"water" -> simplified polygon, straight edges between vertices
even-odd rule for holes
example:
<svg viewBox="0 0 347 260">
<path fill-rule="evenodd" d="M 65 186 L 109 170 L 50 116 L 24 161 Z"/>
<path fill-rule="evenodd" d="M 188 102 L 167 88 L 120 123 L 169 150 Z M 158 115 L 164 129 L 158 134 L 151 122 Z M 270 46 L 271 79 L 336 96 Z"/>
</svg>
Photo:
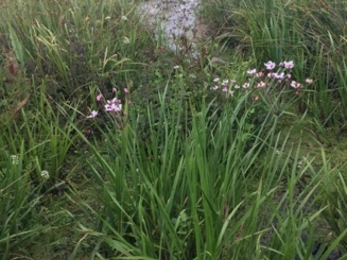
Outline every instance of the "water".
<svg viewBox="0 0 347 260">
<path fill-rule="evenodd" d="M 191 45 L 193 53 L 195 45 L 194 41 L 202 36 L 202 25 L 196 14 L 199 7 L 199 0 L 150 0 L 142 3 L 141 8 L 145 15 L 145 21 L 153 30 L 159 44 L 163 44 L 163 40 L 168 46 L 168 47 L 175 51 L 180 47 L 187 44 Z"/>
</svg>

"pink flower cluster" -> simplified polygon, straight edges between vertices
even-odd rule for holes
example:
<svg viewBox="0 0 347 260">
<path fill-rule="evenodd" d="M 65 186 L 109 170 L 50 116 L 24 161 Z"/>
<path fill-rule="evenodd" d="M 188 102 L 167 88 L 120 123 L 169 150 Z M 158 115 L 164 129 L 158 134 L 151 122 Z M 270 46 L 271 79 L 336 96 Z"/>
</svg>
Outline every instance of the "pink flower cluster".
<svg viewBox="0 0 347 260">
<path fill-rule="evenodd" d="M 294 67 L 294 63 L 291 59 L 291 61 L 281 61 L 278 65 L 279 68 L 276 71 L 276 63 L 272 61 L 264 62 L 265 69 L 257 71 L 257 69 L 251 69 L 247 71 L 248 75 L 254 77 L 250 81 L 242 84 L 242 89 L 249 89 L 252 85 L 255 88 L 264 88 L 269 85 L 284 83 L 292 88 L 297 89 L 296 94 L 301 94 L 298 89 L 303 88 L 304 84 L 296 81 L 292 79 L 291 71 Z M 235 83 L 235 80 L 230 81 L 226 80 L 220 81 L 219 77 L 214 79 L 214 86 L 209 89 L 216 91 L 220 89 L 223 93 L 227 93 L 229 96 L 233 96 L 235 92 L 231 89 L 239 89 L 241 86 L 232 84 Z M 313 82 L 312 78 L 307 78 L 305 81 L 306 84 L 312 84 Z"/>
<path fill-rule="evenodd" d="M 107 102 L 104 106 L 105 111 L 108 112 L 119 112 L 123 109 L 122 108 L 121 100 L 120 100 L 116 97 L 111 100 L 107 100 Z"/>
<path fill-rule="evenodd" d="M 278 64 L 280 68 L 277 72 L 273 72 L 276 67 L 276 63 L 272 61 L 267 61 L 269 62 L 264 63 L 264 65 L 267 71 L 266 72 L 260 71 L 258 73 L 256 69 L 247 70 L 247 74 L 248 74 L 252 76 L 256 76 L 258 78 L 262 78 L 266 75 L 264 74 L 266 73 L 267 78 L 272 79 L 276 79 L 278 83 L 281 83 L 283 80 L 287 82 L 291 80 L 292 77 L 290 70 L 294 68 L 294 63 L 291 59 L 291 61 L 282 61 Z M 297 88 L 302 88 L 303 84 L 297 82 L 293 80 L 294 81 L 291 81 L 290 86 L 296 89 Z M 308 77 L 305 82 L 308 84 L 310 84 L 314 81 Z M 263 87 L 266 85 L 263 85 L 261 80 L 261 84 L 258 83 L 257 87 Z"/>
<path fill-rule="evenodd" d="M 226 94 L 229 96 L 233 96 L 234 92 L 234 91 L 231 90 L 231 88 L 236 81 L 233 79 L 231 80 L 225 79 L 221 81 L 220 80 L 219 78 L 216 78 L 213 80 L 215 85 L 209 89 L 214 90 L 221 90 L 221 92 Z M 236 85 L 233 87 L 236 89 L 241 87 L 237 85 Z"/>
<path fill-rule="evenodd" d="M 106 103 L 103 105 L 105 113 L 106 112 L 114 112 L 117 116 L 122 110 L 122 104 L 121 100 L 116 97 L 114 97 L 114 98 L 110 100 L 106 100 Z M 98 115 L 98 111 L 96 110 L 92 110 L 90 114 L 85 118 L 94 118 Z M 96 101 L 98 102 L 102 102 L 104 99 L 104 97 L 101 93 L 96 96 Z M 129 93 L 128 89 L 124 89 L 124 93 L 127 94 Z M 118 89 L 114 88 L 113 87 L 112 92 L 116 92 L 117 90 Z"/>
</svg>

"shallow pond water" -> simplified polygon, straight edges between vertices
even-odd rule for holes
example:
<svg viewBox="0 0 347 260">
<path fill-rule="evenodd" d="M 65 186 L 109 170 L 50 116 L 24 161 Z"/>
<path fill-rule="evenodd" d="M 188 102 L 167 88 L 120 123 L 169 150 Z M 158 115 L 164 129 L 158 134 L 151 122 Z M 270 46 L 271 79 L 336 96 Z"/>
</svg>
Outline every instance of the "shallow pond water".
<svg viewBox="0 0 347 260">
<path fill-rule="evenodd" d="M 163 40 L 172 50 L 176 50 L 178 45 L 178 41 L 182 39 L 182 37 L 186 39 L 193 44 L 192 40 L 201 37 L 201 22 L 197 15 L 197 12 L 200 4 L 200 0 L 149 0 L 141 4 L 141 10 L 144 14 L 144 21 L 150 25 L 153 29 L 159 44 L 161 44 Z"/>
</svg>

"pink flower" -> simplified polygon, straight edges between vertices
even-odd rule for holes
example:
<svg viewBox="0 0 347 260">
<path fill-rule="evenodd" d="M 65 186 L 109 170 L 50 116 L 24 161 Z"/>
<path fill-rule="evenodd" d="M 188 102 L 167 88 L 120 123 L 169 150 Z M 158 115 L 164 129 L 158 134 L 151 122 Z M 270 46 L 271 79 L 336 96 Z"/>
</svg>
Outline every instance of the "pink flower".
<svg viewBox="0 0 347 260">
<path fill-rule="evenodd" d="M 96 96 L 96 101 L 100 102 L 103 98 L 103 95 L 101 93 Z"/>
<path fill-rule="evenodd" d="M 265 65 L 267 70 L 273 70 L 275 68 L 276 64 L 274 62 L 270 61 L 269 61 L 266 63 L 263 64 Z"/>
<path fill-rule="evenodd" d="M 228 93 L 228 88 L 226 87 L 225 86 L 222 90 L 222 92 L 226 93 L 227 91 Z"/>
<path fill-rule="evenodd" d="M 116 97 L 111 100 L 107 100 L 107 104 L 105 104 L 104 109 L 105 107 L 105 111 L 109 112 L 113 111 L 114 112 L 119 112 L 123 109 L 122 108 L 121 100 L 117 99 L 117 97 Z"/>
<path fill-rule="evenodd" d="M 259 88 L 264 88 L 266 85 L 267 84 L 262 81 L 260 81 L 257 85 L 256 87 Z"/>
<path fill-rule="evenodd" d="M 244 83 L 242 87 L 245 89 L 248 89 L 250 87 L 250 83 L 246 82 L 247 83 Z"/>
<path fill-rule="evenodd" d="M 306 78 L 305 82 L 308 84 L 312 84 L 313 83 L 313 79 L 309 78 Z"/>
<path fill-rule="evenodd" d="M 213 80 L 215 83 L 219 82 L 219 78 L 218 77 Z"/>
<path fill-rule="evenodd" d="M 264 73 L 262 72 L 258 72 L 260 73 L 256 73 L 256 75 L 258 78 L 262 78 L 264 75 Z"/>
<path fill-rule="evenodd" d="M 282 73 L 275 73 L 273 74 L 276 79 L 283 79 L 284 77 L 284 72 L 280 72 Z"/>
<path fill-rule="evenodd" d="M 297 82 L 296 81 L 292 81 L 290 85 L 292 86 L 290 87 L 297 88 Z"/>
<path fill-rule="evenodd" d="M 113 98 L 112 100 L 108 100 L 107 103 L 110 104 L 120 104 L 121 103 L 121 99 L 120 101 L 117 97 Z"/>
<path fill-rule="evenodd" d="M 90 112 L 92 113 L 88 116 L 85 118 L 94 118 L 98 115 L 98 111 L 94 110 Z"/>
<path fill-rule="evenodd" d="M 295 89 L 303 87 L 301 86 L 303 85 L 295 81 L 292 81 L 291 83 L 291 87 L 295 88 Z"/>
<path fill-rule="evenodd" d="M 114 112 L 120 112 L 122 109 L 122 104 L 108 103 L 109 104 L 105 104 L 105 111 L 109 112 L 113 111 Z"/>
<path fill-rule="evenodd" d="M 285 61 L 284 60 L 283 64 L 286 69 L 291 69 L 295 66 L 294 65 L 293 61 L 287 61 L 289 62 Z"/>
<path fill-rule="evenodd" d="M 112 92 L 115 92 L 113 93 L 117 92 L 117 88 L 113 87 L 112 90 Z"/>
<path fill-rule="evenodd" d="M 255 75 L 256 73 L 256 69 L 250 69 L 252 70 L 248 70 L 247 73 L 250 75 Z"/>
<path fill-rule="evenodd" d="M 223 80 L 222 85 L 223 86 L 225 86 L 229 84 L 229 80 Z"/>
<path fill-rule="evenodd" d="M 123 89 L 123 90 L 125 94 L 129 94 L 129 90 L 126 88 Z"/>
</svg>

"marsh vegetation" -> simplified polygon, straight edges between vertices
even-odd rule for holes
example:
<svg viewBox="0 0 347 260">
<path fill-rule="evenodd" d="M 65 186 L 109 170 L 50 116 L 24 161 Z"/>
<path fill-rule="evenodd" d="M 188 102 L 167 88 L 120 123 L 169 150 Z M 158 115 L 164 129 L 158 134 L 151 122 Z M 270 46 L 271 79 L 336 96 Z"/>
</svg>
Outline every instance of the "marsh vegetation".
<svg viewBox="0 0 347 260">
<path fill-rule="evenodd" d="M 211 259 L 346 259 L 347 245 L 347 176 L 345 160 L 347 152 L 346 122 L 347 110 L 347 65 L 346 26 L 347 2 L 335 0 L 217 0 L 202 0 L 197 4 L 190 1 L 163 1 L 157 12 L 147 12 L 153 2 L 122 0 L 88 0 L 44 1 L 2 0 L 0 4 L 0 125 L 0 259 L 154 259 L 172 260 Z M 183 16 L 194 17 L 194 22 L 175 30 L 166 27 L 170 8 L 181 8 Z"/>
</svg>

